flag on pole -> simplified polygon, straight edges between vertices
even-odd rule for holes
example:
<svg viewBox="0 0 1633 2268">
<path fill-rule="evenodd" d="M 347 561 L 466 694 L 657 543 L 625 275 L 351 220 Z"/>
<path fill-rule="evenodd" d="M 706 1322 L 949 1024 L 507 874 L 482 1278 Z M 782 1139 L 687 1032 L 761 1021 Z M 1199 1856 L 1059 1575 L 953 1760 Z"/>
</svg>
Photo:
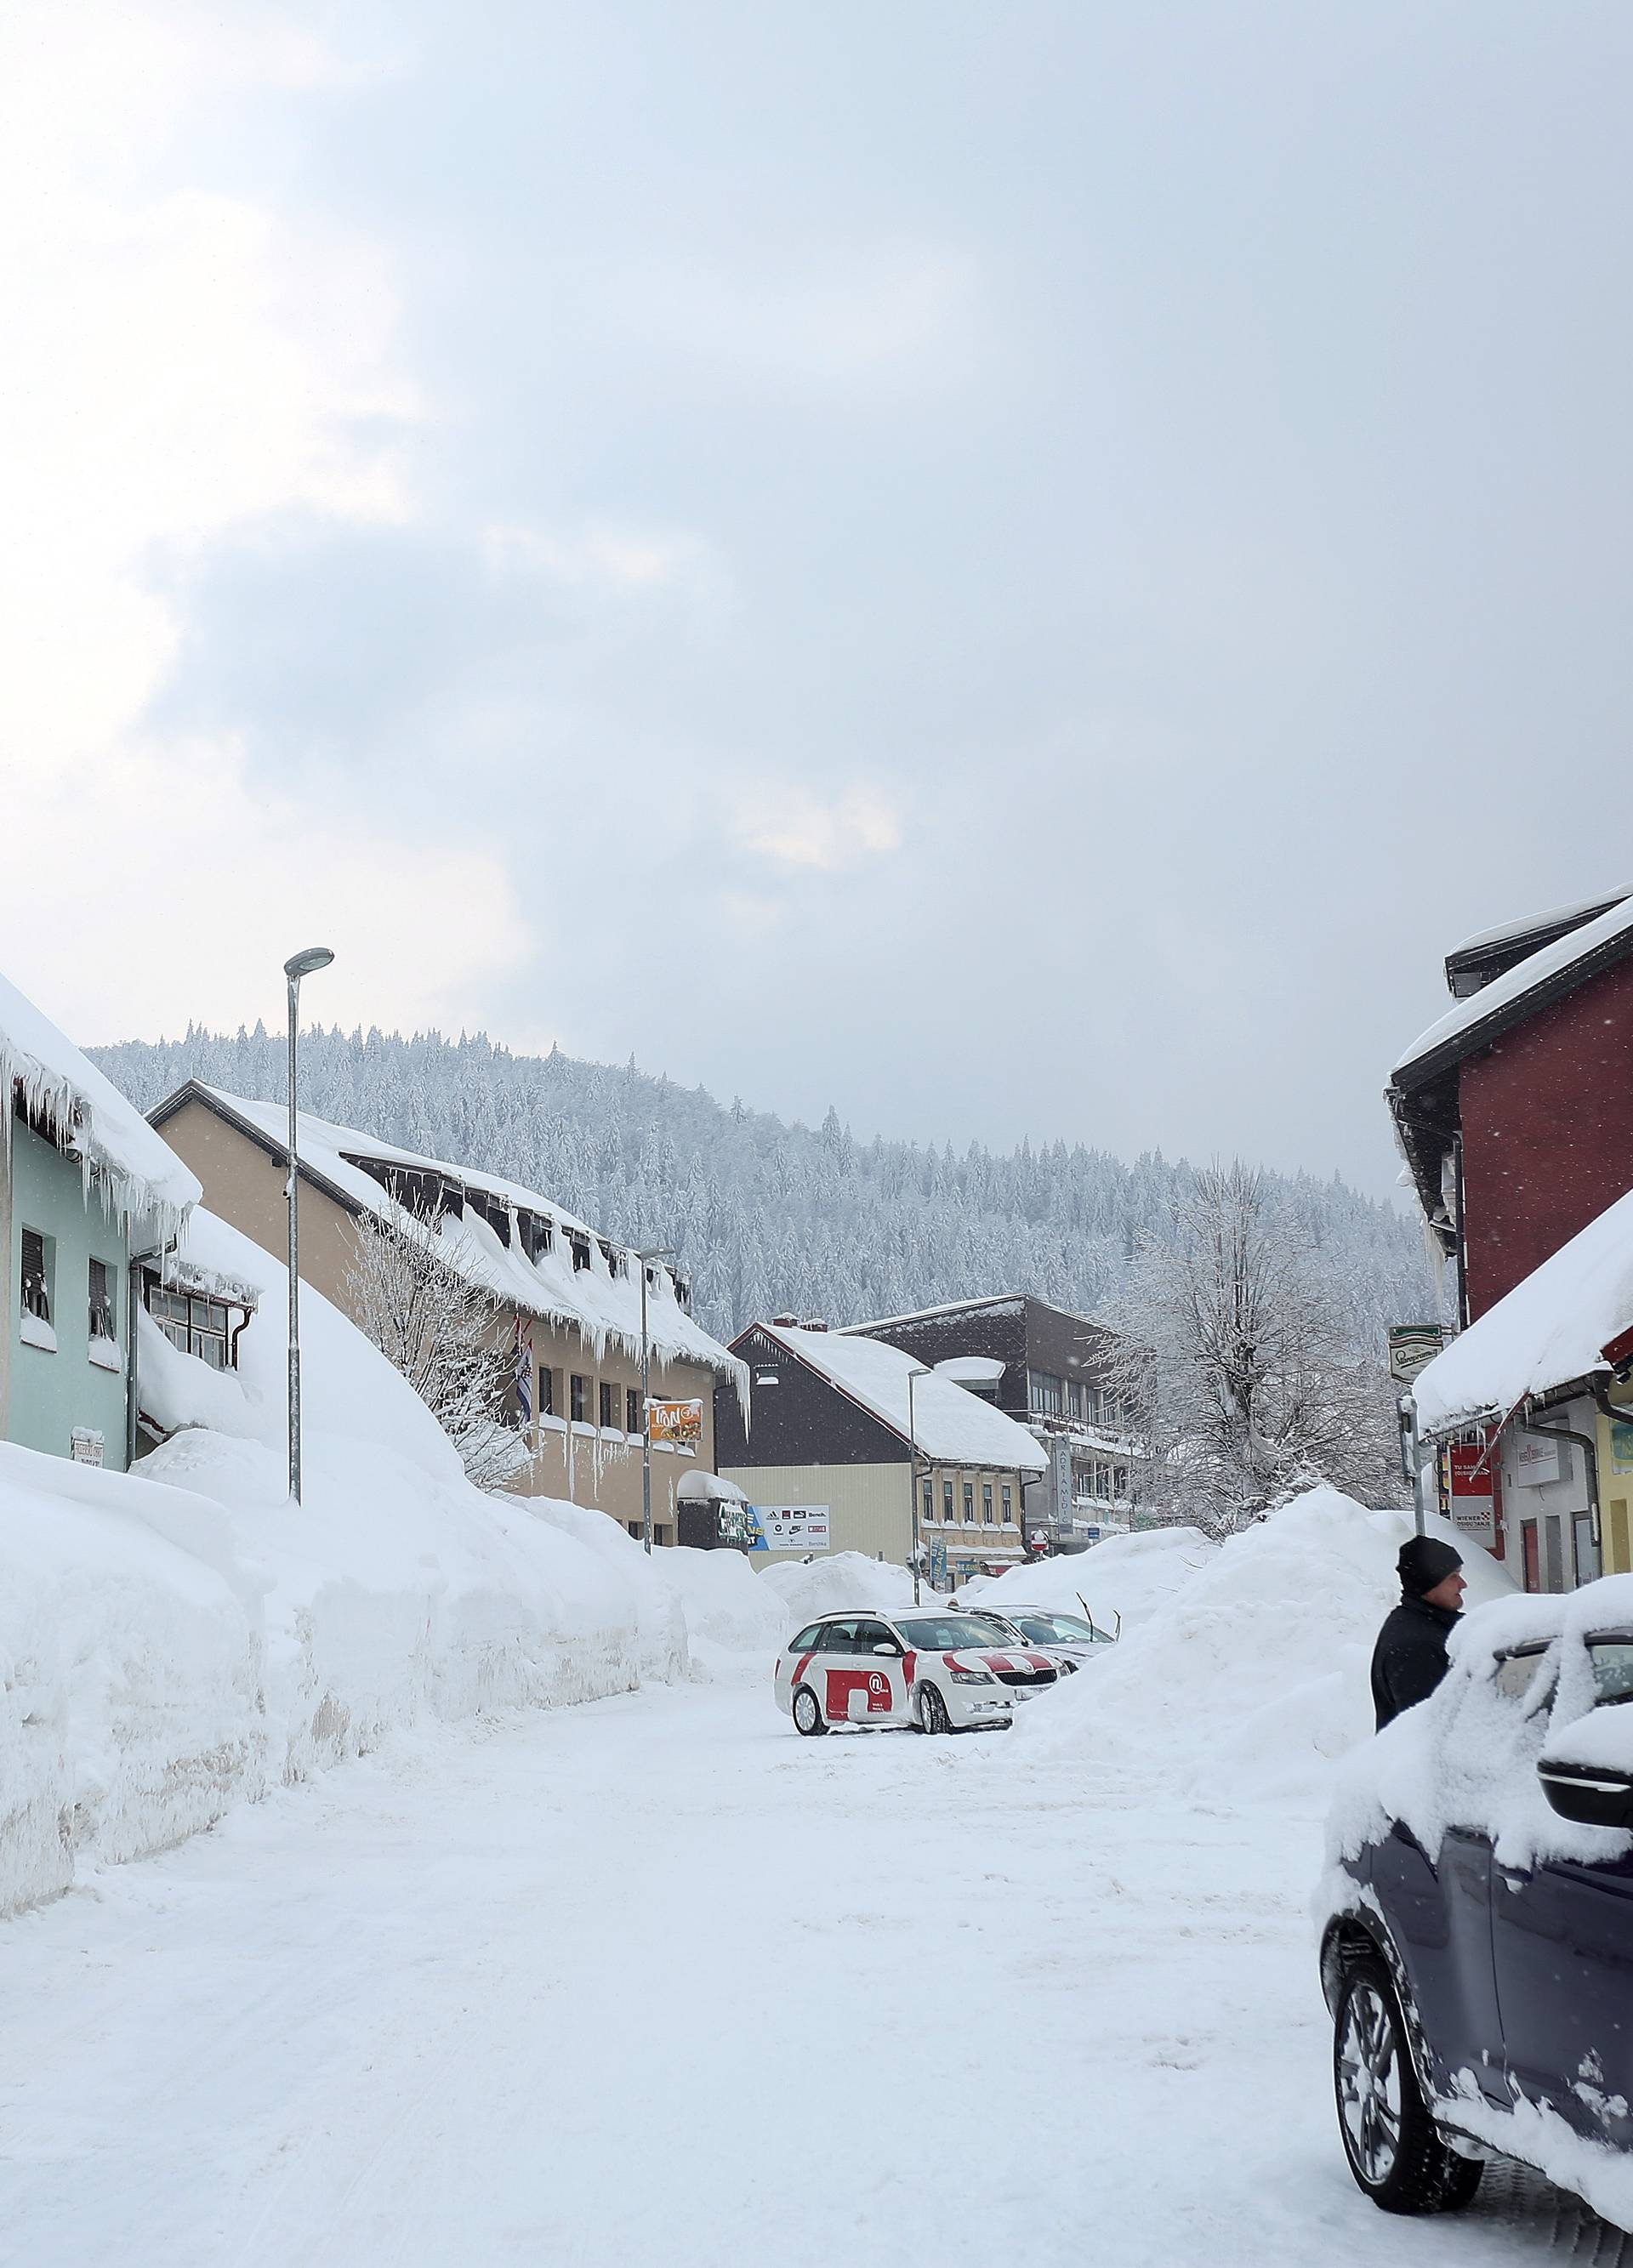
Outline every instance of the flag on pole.
<svg viewBox="0 0 1633 2268">
<path fill-rule="evenodd" d="M 531 1321 L 519 1314 L 516 1322 L 515 1382 L 522 1426 L 526 1428 L 532 1424 L 534 1403 L 534 1370 Z"/>
</svg>

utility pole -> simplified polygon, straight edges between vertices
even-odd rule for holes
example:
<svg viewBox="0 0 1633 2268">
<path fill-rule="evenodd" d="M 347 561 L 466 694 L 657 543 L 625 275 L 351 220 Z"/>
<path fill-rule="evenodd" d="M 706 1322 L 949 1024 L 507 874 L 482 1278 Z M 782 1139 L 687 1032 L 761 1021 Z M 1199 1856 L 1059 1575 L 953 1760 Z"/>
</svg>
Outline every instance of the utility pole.
<svg viewBox="0 0 1633 2268">
<path fill-rule="evenodd" d="M 640 1271 L 641 1402 L 642 1421 L 642 1533 L 644 1550 L 650 1556 L 654 1547 L 651 1502 L 651 1441 L 649 1394 L 648 1264 L 674 1258 L 673 1249 L 665 1248 L 641 1251 L 636 1255 Z"/>
<path fill-rule="evenodd" d="M 920 1562 L 922 1557 L 914 1393 L 918 1376 L 931 1374 L 926 1367 L 911 1370 L 908 1375 L 910 1471 L 910 1524 L 912 1567 L 914 1606 L 920 1604 Z"/>
<path fill-rule="evenodd" d="M 288 1214 L 288 1469 L 290 1498 L 298 1506 L 301 1499 L 301 1445 L 300 1361 L 299 1331 L 299 1203 L 297 1082 L 299 994 L 301 977 L 329 965 L 335 956 L 328 947 L 311 947 L 293 956 L 284 964 L 287 985 L 288 1167 L 286 1190 Z"/>
</svg>

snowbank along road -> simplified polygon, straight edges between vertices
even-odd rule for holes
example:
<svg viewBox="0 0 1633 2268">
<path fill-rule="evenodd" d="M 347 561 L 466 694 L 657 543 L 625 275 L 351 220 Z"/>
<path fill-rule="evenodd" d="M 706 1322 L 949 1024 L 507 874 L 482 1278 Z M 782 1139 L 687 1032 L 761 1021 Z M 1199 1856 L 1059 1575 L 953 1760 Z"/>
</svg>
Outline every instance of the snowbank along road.
<svg viewBox="0 0 1633 2268">
<path fill-rule="evenodd" d="M 898 1733 L 801 1742 L 773 1710 L 760 1663 L 740 1682 L 641 1693 L 440 1733 L 257 1806 L 168 1857 L 113 1870 L 0 1931 L 0 2257 L 47 2268 L 119 2260 L 127 2268 L 314 2268 L 546 2261 L 584 2268 L 866 2268 L 872 2263 L 1325 2264 L 1621 2260 L 1623 2242 L 1530 2176 L 1498 2173 L 1465 2218 L 1408 2224 L 1379 2215 L 1351 2187 L 1335 2137 L 1305 1901 L 1319 1859 L 1318 1819 L 1153 1793 L 1127 1770 L 1033 1753 L 1009 1734 L 936 1742 Z"/>
</svg>

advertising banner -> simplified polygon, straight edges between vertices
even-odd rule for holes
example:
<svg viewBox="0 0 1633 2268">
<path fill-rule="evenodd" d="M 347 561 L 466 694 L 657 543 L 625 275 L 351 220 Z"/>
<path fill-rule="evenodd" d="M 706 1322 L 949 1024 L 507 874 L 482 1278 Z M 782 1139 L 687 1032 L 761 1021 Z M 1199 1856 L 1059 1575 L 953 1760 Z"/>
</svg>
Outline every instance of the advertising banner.
<svg viewBox="0 0 1633 2268">
<path fill-rule="evenodd" d="M 649 1428 L 651 1441 L 681 1447 L 696 1447 L 701 1442 L 703 1425 L 703 1404 L 701 1399 L 673 1401 L 654 1400 L 649 1402 Z"/>
<path fill-rule="evenodd" d="M 1446 1450 L 1449 1516 L 1459 1533 L 1489 1547 L 1496 1543 L 1494 1483 L 1488 1452 L 1477 1445 L 1459 1445 Z"/>
<path fill-rule="evenodd" d="M 831 1550 L 829 1506 L 754 1506 L 748 1508 L 757 1533 L 750 1550 L 787 1550 L 806 1553 L 824 1553 Z"/>
</svg>

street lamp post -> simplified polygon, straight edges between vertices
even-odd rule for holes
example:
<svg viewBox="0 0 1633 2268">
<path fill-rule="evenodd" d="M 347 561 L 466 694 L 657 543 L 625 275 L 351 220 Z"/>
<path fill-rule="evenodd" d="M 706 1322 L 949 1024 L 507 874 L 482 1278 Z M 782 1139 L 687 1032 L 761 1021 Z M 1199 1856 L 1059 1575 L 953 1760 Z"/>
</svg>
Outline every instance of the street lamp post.
<svg viewBox="0 0 1633 2268">
<path fill-rule="evenodd" d="M 910 1475 L 910 1520 L 912 1569 L 913 1586 L 913 1604 L 917 1607 L 920 1602 L 920 1560 L 922 1556 L 914 1394 L 917 1378 L 931 1374 L 927 1368 L 921 1367 L 910 1371 L 908 1377 Z"/>
<path fill-rule="evenodd" d="M 328 966 L 335 957 L 331 950 L 319 946 L 297 954 L 284 964 L 287 984 L 288 1021 L 288 1152 L 287 1164 L 289 1327 L 288 1331 L 288 1454 L 290 1498 L 298 1505 L 301 1498 L 300 1365 L 299 1331 L 299 1215 L 297 1061 L 299 996 L 300 978 Z"/>
<path fill-rule="evenodd" d="M 639 1251 L 636 1256 L 640 1270 L 641 1400 L 642 1421 L 642 1532 L 644 1550 L 649 1556 L 653 1550 L 653 1532 L 651 1509 L 651 1447 L 649 1392 L 648 1281 L 647 1269 L 650 1263 L 670 1260 L 676 1256 L 670 1248 Z"/>
</svg>

